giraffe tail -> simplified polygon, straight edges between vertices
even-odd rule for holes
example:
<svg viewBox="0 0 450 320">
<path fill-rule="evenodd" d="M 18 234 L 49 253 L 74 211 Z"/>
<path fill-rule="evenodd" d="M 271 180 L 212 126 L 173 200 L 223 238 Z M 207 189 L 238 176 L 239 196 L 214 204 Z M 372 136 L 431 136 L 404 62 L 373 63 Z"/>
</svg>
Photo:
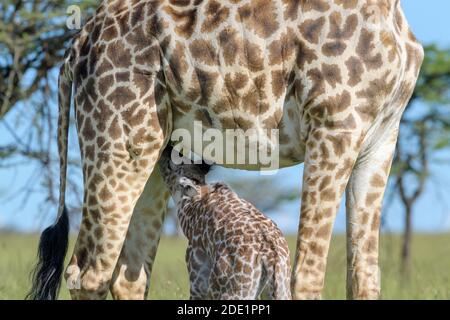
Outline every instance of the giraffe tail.
<svg viewBox="0 0 450 320">
<path fill-rule="evenodd" d="M 60 158 L 60 188 L 59 209 L 57 218 L 54 224 L 43 231 L 41 235 L 38 250 L 38 260 L 32 272 L 32 287 L 26 297 L 27 299 L 38 300 L 53 300 L 57 298 L 59 291 L 64 265 L 64 261 L 68 246 L 69 232 L 69 219 L 65 204 L 66 173 L 67 169 L 67 160 L 68 134 L 72 85 L 72 74 L 68 72 L 70 67 L 69 60 L 67 56 L 65 62 L 61 69 L 58 84 L 59 90 L 58 146 Z"/>
</svg>

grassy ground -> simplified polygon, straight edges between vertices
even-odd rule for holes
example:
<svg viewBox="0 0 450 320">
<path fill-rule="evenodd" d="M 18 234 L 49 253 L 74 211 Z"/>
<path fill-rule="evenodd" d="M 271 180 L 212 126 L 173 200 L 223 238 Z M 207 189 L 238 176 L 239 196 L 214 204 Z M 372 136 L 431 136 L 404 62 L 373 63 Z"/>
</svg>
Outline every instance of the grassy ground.
<svg viewBox="0 0 450 320">
<path fill-rule="evenodd" d="M 381 255 L 380 259 L 382 272 L 382 299 L 450 299 L 450 235 L 416 235 L 413 244 L 413 274 L 409 285 L 400 284 L 398 271 L 399 241 L 397 236 L 384 235 L 382 239 Z M 22 299 L 29 286 L 29 279 L 28 275 L 36 254 L 37 236 L 9 234 L 0 234 L 0 299 Z M 185 243 L 184 239 L 163 238 L 157 256 L 150 292 L 150 299 L 188 299 L 188 281 L 184 258 Z M 331 247 L 324 295 L 324 299 L 345 299 L 345 237 L 337 236 L 333 241 Z M 69 299 L 68 291 L 63 283 L 60 298 Z M 289 241 L 292 252 L 295 242 L 292 236 Z"/>
</svg>

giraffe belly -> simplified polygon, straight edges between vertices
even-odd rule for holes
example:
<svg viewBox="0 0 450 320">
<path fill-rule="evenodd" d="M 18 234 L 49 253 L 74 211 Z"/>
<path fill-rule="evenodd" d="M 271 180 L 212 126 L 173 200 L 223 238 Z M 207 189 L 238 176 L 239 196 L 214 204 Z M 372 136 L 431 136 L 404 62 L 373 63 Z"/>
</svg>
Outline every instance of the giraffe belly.
<svg viewBox="0 0 450 320">
<path fill-rule="evenodd" d="M 210 30 L 203 22 L 205 12 L 210 12 L 208 2 L 196 4 L 196 12 L 203 14 L 195 20 L 196 27 L 192 27 L 192 35 L 186 37 L 179 34 L 179 23 L 171 20 L 168 27 L 174 29 L 164 46 L 162 63 L 165 84 L 169 93 L 173 119 L 173 131 L 184 130 L 193 138 L 195 134 L 195 120 L 203 125 L 202 131 L 212 135 L 211 129 L 215 129 L 222 138 L 221 145 L 223 156 L 216 163 L 228 167 L 252 170 L 258 170 L 264 167 L 264 160 L 256 155 L 256 161 L 252 161 L 252 154 L 264 154 L 269 147 L 275 151 L 277 166 L 284 167 L 294 165 L 303 161 L 303 149 L 299 129 L 300 120 L 298 106 L 294 101 L 292 76 L 296 65 L 296 41 L 293 30 L 294 23 L 284 24 L 258 35 L 252 27 L 239 19 L 235 25 L 223 21 Z M 196 144 L 190 143 L 184 147 L 208 160 L 218 160 L 209 158 L 207 148 L 211 142 L 198 138 Z M 229 136 L 242 131 L 254 140 L 246 140 L 243 147 L 233 146 L 233 138 Z M 239 5 L 224 5 L 218 7 L 225 7 L 231 18 L 239 14 Z M 234 161 L 225 158 L 234 156 Z"/>
<path fill-rule="evenodd" d="M 272 111 L 276 114 L 282 114 L 277 121 L 265 122 L 257 116 L 250 118 L 246 126 L 237 120 L 231 119 L 223 126 L 223 115 L 214 113 L 210 108 L 193 108 L 186 114 L 180 114 L 174 111 L 173 128 L 171 139 L 171 144 L 200 156 L 205 160 L 214 162 L 218 165 L 230 168 L 249 170 L 259 170 L 263 169 L 274 170 L 299 164 L 304 161 L 305 143 L 301 131 L 300 119 L 298 107 L 294 101 L 288 101 Z"/>
</svg>

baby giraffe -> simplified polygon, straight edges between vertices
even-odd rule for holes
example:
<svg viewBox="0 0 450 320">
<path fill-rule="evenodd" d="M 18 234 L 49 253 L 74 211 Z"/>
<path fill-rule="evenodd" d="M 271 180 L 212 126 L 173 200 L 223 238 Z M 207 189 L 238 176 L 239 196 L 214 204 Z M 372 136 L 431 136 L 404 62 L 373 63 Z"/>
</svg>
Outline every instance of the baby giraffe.
<svg viewBox="0 0 450 320">
<path fill-rule="evenodd" d="M 266 217 L 250 203 L 242 199 L 224 183 L 206 184 L 205 177 L 211 167 L 206 164 L 185 164 L 175 165 L 171 158 L 172 149 L 170 147 L 165 150 L 159 163 L 162 175 L 169 188 L 177 208 L 178 217 L 183 232 L 188 239 L 186 258 L 190 279 L 190 291 L 191 299 L 216 299 L 223 300 L 256 299 L 264 292 L 271 299 L 284 300 L 291 299 L 290 284 L 290 261 L 288 245 L 275 223 Z"/>
</svg>

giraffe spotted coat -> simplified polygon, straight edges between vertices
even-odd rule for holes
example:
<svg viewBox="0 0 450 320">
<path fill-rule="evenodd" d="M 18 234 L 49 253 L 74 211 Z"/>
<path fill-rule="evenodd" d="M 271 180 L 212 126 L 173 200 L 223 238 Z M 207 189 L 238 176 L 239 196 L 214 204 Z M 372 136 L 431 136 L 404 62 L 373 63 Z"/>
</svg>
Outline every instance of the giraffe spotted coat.
<svg viewBox="0 0 450 320">
<path fill-rule="evenodd" d="M 188 240 L 186 258 L 190 279 L 191 299 L 257 299 L 264 290 L 270 299 L 291 299 L 290 284 L 290 260 L 287 242 L 274 222 L 266 217 L 250 203 L 242 199 L 224 183 L 206 184 L 205 179 L 209 167 L 204 165 L 186 164 L 175 165 L 170 158 L 170 151 L 165 150 L 160 161 L 160 171 L 174 198 L 181 227 Z"/>
<path fill-rule="evenodd" d="M 116 299 L 142 299 L 146 297 L 169 194 L 157 169 L 160 154 L 177 128 L 194 132 L 194 120 L 201 121 L 205 128 L 232 129 L 279 130 L 279 139 L 274 146 L 279 149 L 281 168 L 304 162 L 299 231 L 292 276 L 293 297 L 299 299 L 316 299 L 321 297 L 333 224 L 342 196 L 346 192 L 347 220 L 347 296 L 356 299 L 377 299 L 380 294 L 378 256 L 381 207 L 397 139 L 400 119 L 413 91 L 423 59 L 423 49 L 411 32 L 398 0 L 114 0 L 102 2 L 96 12 L 75 38 L 67 54 L 60 78 L 59 144 L 61 163 L 60 217 L 63 213 L 67 156 L 67 135 L 72 84 L 75 112 L 83 166 L 84 190 L 83 218 L 77 242 L 65 275 L 73 298 L 105 299 L 109 289 Z M 258 170 L 263 164 L 227 163 L 228 167 Z M 261 135 L 261 145 L 266 146 Z"/>
</svg>

